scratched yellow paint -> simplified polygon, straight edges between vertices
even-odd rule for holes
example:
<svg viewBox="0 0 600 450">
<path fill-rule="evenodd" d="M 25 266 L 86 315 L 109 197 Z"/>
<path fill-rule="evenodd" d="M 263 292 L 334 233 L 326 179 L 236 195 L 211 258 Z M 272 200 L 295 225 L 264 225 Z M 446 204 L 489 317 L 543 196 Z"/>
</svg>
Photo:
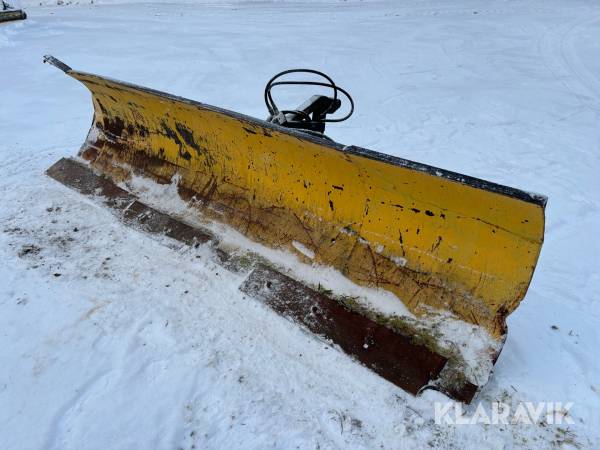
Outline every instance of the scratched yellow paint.
<svg viewBox="0 0 600 450">
<path fill-rule="evenodd" d="M 70 72 L 71 76 L 83 82 L 93 93 L 97 133 L 91 133 L 94 155 L 86 157 L 111 176 L 111 167 L 127 163 L 158 179 L 167 180 L 177 171 L 181 177 L 180 185 L 216 207 L 205 210 L 212 217 L 227 222 L 253 238 L 272 246 L 294 249 L 293 241 L 300 242 L 314 252 L 316 261 L 334 266 L 356 282 L 391 290 L 412 310 L 419 313 L 427 306 L 449 310 L 465 320 L 485 326 L 496 336 L 502 335 L 505 317 L 515 309 L 527 290 L 543 242 L 545 209 L 540 205 L 454 181 L 429 173 L 342 151 L 215 110 L 164 96 L 89 74 Z"/>
</svg>

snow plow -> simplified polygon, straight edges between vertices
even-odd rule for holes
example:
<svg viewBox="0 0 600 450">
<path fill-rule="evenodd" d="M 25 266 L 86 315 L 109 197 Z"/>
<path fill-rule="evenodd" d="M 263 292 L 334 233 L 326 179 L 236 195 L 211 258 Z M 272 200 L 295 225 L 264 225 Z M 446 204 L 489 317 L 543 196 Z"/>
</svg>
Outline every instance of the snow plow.
<svg viewBox="0 0 600 450">
<path fill-rule="evenodd" d="M 347 120 L 355 106 L 350 95 L 323 73 L 303 69 L 282 72 L 268 82 L 265 93 L 269 119 L 262 120 L 139 86 L 75 70 L 50 55 L 43 59 L 84 84 L 91 91 L 94 110 L 92 126 L 77 159 L 63 159 L 46 171 L 53 178 L 85 194 L 96 196 L 117 212 L 124 221 L 189 244 L 211 242 L 221 263 L 233 270 L 246 270 L 249 274 L 240 289 L 270 306 L 273 310 L 337 346 L 370 369 L 414 395 L 430 387 L 468 403 L 487 380 L 507 334 L 506 317 L 518 307 L 529 286 L 543 242 L 546 197 L 354 146 L 343 146 L 324 135 L 326 123 Z M 132 176 L 143 176 L 161 184 L 177 184 L 178 193 L 203 220 L 225 224 L 266 247 L 287 250 L 305 264 L 334 268 L 355 284 L 394 295 L 384 297 L 390 302 L 399 302 L 408 312 L 403 316 L 385 314 L 362 299 L 348 298 L 307 283 L 259 257 L 248 265 L 236 263 L 235 255 L 221 248 L 212 232 L 202 231 L 141 202 L 128 187 Z M 302 84 L 330 88 L 332 96 L 316 95 L 295 109 L 280 110 L 273 99 L 272 88 Z M 297 81 L 284 78 L 297 72 L 322 77 L 322 81 Z M 340 108 L 345 98 L 349 111 L 343 118 L 331 118 Z"/>
<path fill-rule="evenodd" d="M 0 11 L 0 22 L 4 22 L 16 20 L 23 20 L 27 18 L 26 13 L 22 10 L 14 7 L 8 3 L 3 0 L 0 0 L 2 8 Z"/>
</svg>

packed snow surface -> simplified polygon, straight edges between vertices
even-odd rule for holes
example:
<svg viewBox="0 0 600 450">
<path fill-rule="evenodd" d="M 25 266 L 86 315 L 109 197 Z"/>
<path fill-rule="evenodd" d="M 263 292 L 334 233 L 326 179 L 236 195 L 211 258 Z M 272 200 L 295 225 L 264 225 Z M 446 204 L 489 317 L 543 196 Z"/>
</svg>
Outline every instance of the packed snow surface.
<svg viewBox="0 0 600 450">
<path fill-rule="evenodd" d="M 523 1 L 287 2 L 128 4 L 37 6 L 40 2 L 26 0 L 27 20 L 0 25 L 0 449 L 263 448 L 598 448 L 600 444 L 600 238 L 600 4 L 595 1 Z M 46 177 L 43 171 L 61 157 L 75 155 L 89 128 L 92 114 L 90 95 L 82 85 L 40 61 L 49 52 L 77 69 L 103 74 L 258 117 L 267 115 L 261 99 L 264 83 L 277 71 L 298 66 L 323 70 L 354 95 L 357 109 L 351 120 L 327 129 L 333 139 L 548 195 L 545 244 L 527 298 L 509 319 L 509 336 L 491 380 L 464 414 L 472 415 L 479 402 L 574 402 L 569 412 L 574 424 L 448 425 L 434 423 L 434 404 L 447 398 L 431 390 L 415 398 L 357 364 L 327 343 L 317 340 L 237 289 L 243 278 L 215 265 L 208 247 L 193 249 L 122 226 L 109 211 Z M 297 104 L 312 92 L 280 94 L 281 103 Z"/>
</svg>

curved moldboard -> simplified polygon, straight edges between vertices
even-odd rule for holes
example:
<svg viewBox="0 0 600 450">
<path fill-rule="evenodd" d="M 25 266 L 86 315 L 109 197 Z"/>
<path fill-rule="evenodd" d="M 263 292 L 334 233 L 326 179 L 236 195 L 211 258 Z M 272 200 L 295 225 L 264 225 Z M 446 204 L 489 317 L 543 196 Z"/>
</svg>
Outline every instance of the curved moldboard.
<svg viewBox="0 0 600 450">
<path fill-rule="evenodd" d="M 357 283 L 392 291 L 414 314 L 426 313 L 432 308 L 451 312 L 463 320 L 483 326 L 498 338 L 505 333 L 505 317 L 519 305 L 529 285 L 543 241 L 545 197 L 357 147 L 344 146 L 246 116 L 157 91 L 77 71 L 53 60 L 49 61 L 83 83 L 92 91 L 95 112 L 92 128 L 81 155 L 112 178 L 127 178 L 133 170 L 162 182 L 169 182 L 177 173 L 181 196 L 194 201 L 204 215 L 231 225 L 248 236 L 271 247 L 292 249 L 303 260 L 332 266 Z"/>
</svg>

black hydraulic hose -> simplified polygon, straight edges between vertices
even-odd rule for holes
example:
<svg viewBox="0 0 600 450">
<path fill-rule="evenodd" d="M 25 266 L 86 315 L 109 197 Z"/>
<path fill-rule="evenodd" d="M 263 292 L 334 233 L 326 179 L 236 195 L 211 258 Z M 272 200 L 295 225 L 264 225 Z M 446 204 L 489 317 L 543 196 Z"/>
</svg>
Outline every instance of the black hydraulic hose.
<svg viewBox="0 0 600 450">
<path fill-rule="evenodd" d="M 280 113 L 272 97 L 271 90 L 274 87 L 280 85 L 311 85 L 327 87 L 333 89 L 333 101 L 337 100 L 338 96 L 338 91 L 342 93 L 350 102 L 350 112 L 343 117 L 335 119 L 323 119 L 316 121 L 305 121 L 305 123 L 311 123 L 315 124 L 327 122 L 341 122 L 348 119 L 353 113 L 354 109 L 354 101 L 348 92 L 342 88 L 337 86 L 333 80 L 327 75 L 320 71 L 309 69 L 290 69 L 277 74 L 269 80 L 265 87 L 264 96 L 265 103 L 270 114 L 274 116 Z M 309 73 L 318 75 L 326 79 L 329 83 L 310 81 L 297 81 L 295 80 L 274 82 L 280 77 L 291 73 Z M 292 113 L 296 113 L 306 118 L 304 114 L 300 111 L 292 110 L 282 111 L 284 113 L 288 112 Z"/>
</svg>

